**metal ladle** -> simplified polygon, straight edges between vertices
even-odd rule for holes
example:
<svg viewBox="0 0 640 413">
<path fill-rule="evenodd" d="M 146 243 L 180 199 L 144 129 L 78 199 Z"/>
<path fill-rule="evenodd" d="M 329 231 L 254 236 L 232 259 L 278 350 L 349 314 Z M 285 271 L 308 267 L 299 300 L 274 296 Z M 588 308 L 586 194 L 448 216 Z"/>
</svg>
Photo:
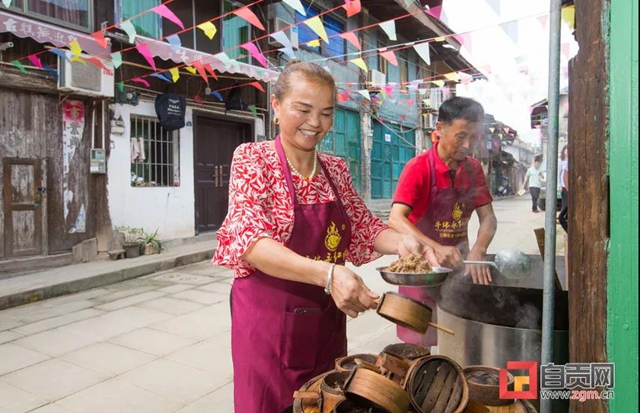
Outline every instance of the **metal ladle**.
<svg viewBox="0 0 640 413">
<path fill-rule="evenodd" d="M 462 261 L 466 264 L 479 264 L 490 265 L 494 267 L 506 278 L 515 279 L 523 278 L 529 275 L 530 271 L 530 260 L 528 256 L 519 250 L 511 249 L 506 250 L 502 250 L 495 255 L 494 261 Z"/>
</svg>

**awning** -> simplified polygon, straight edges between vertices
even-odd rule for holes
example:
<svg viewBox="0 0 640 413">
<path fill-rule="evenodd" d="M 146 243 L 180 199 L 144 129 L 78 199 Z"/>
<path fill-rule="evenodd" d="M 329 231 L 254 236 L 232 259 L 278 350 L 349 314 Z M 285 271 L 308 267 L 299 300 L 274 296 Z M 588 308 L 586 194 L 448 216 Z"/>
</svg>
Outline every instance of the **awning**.
<svg viewBox="0 0 640 413">
<path fill-rule="evenodd" d="M 108 55 L 111 51 L 111 47 L 103 48 L 89 35 L 75 31 L 48 24 L 21 16 L 0 11 L 0 33 L 5 32 L 9 32 L 20 38 L 30 38 L 42 44 L 49 43 L 57 47 L 66 47 L 72 40 L 77 39 L 84 52 L 90 55 L 101 57 Z"/>
<path fill-rule="evenodd" d="M 240 62 L 230 59 L 223 53 L 214 55 L 188 48 L 180 47 L 174 52 L 170 43 L 155 40 L 141 36 L 136 36 L 136 44 L 146 43 L 148 47 L 154 57 L 158 57 L 164 60 L 171 60 L 176 63 L 182 63 L 190 65 L 195 61 L 199 61 L 203 64 L 210 64 L 212 68 L 220 73 L 240 73 L 252 78 L 266 82 L 274 83 L 277 79 L 280 73 L 276 71 Z"/>
</svg>

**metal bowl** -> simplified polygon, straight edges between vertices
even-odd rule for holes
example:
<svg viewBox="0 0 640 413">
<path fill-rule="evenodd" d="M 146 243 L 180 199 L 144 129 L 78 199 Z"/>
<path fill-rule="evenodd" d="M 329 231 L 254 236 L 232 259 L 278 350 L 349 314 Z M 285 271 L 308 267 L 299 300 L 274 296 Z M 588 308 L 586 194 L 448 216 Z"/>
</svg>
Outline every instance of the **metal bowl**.
<svg viewBox="0 0 640 413">
<path fill-rule="evenodd" d="M 424 287 L 437 286 L 443 283 L 449 274 L 454 270 L 444 267 L 432 267 L 433 272 L 424 274 L 408 273 L 399 273 L 384 271 L 389 267 L 379 267 L 375 269 L 379 271 L 385 281 L 391 284 L 401 286 L 407 286 Z"/>
</svg>

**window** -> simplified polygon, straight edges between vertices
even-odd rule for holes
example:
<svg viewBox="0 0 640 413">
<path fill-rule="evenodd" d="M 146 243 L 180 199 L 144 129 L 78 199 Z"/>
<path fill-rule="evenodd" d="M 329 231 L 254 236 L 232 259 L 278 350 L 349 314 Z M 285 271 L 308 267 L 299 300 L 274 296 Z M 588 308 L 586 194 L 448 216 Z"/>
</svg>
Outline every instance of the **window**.
<svg viewBox="0 0 640 413">
<path fill-rule="evenodd" d="M 400 52 L 399 57 L 400 77 L 400 81 L 403 88 L 405 87 L 408 82 L 408 61 L 407 54 L 403 52 Z"/>
<path fill-rule="evenodd" d="M 160 4 L 160 0 L 138 0 L 134 1 L 126 0 L 116 0 L 116 21 L 121 22 L 131 18 Z M 136 30 L 137 34 L 156 39 L 162 37 L 162 18 L 155 13 L 146 13 L 131 20 L 131 22 Z"/>
<path fill-rule="evenodd" d="M 382 73 L 386 75 L 388 72 L 387 68 L 388 62 L 384 57 L 378 54 L 376 57 L 377 57 L 378 63 L 378 70 Z M 377 41 L 377 48 L 380 49 L 385 48 L 386 46 L 379 38 Z"/>
<path fill-rule="evenodd" d="M 135 116 L 131 116 L 131 186 L 138 187 L 163 187 L 179 185 L 179 131 L 165 131 L 154 118 Z"/>
<path fill-rule="evenodd" d="M 320 47 L 311 47 L 306 45 L 306 43 L 319 39 L 316 33 L 305 24 L 298 25 L 298 33 L 299 43 L 305 48 L 312 51 L 327 57 L 334 57 L 337 59 L 344 60 L 346 51 L 346 45 L 345 40 L 337 35 L 345 32 L 345 24 L 341 21 L 333 17 L 326 15 L 320 17 L 322 21 L 329 40 L 328 44 L 321 40 Z M 306 17 L 296 12 L 296 23 L 300 23 L 310 18 L 319 14 L 319 10 L 304 3 L 303 4 L 306 10 Z"/>
<path fill-rule="evenodd" d="M 93 28 L 93 0 L 14 0 L 12 7 L 26 14 L 36 17 L 46 17 L 47 22 L 53 20 L 53 23 L 58 23 L 61 25 L 79 29 L 85 31 L 91 31 Z"/>
<path fill-rule="evenodd" d="M 246 20 L 229 12 L 243 6 L 239 3 L 230 1 L 224 1 L 224 14 L 229 13 L 229 15 L 223 18 L 222 36 L 223 40 L 223 50 L 228 50 L 227 54 L 231 59 L 235 59 L 246 64 L 250 62 L 250 57 L 245 49 L 238 47 L 240 44 L 244 44 L 250 40 L 250 25 Z M 240 56 L 244 56 L 246 57 L 238 58 Z"/>
</svg>

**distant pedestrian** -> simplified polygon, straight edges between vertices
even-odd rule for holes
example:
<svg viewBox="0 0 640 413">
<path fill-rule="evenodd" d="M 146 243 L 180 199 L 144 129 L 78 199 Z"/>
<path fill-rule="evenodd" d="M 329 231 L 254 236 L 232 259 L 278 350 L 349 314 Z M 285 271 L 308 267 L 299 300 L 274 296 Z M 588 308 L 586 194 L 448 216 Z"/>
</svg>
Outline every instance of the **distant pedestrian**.
<svg viewBox="0 0 640 413">
<path fill-rule="evenodd" d="M 529 191 L 531 195 L 532 199 L 532 212 L 536 213 L 540 212 L 538 208 L 538 201 L 540 194 L 542 182 L 544 181 L 544 173 L 540 168 L 542 160 L 540 156 L 536 156 L 533 166 L 528 169 L 525 176 L 522 186 L 525 187 L 528 180 L 529 184 Z"/>
<path fill-rule="evenodd" d="M 565 145 L 562 149 L 558 163 L 558 190 L 561 190 L 562 202 L 561 210 L 558 218 L 559 222 L 565 231 L 566 233 L 568 230 L 568 197 L 569 175 L 568 177 L 569 170 L 568 145 Z"/>
</svg>

